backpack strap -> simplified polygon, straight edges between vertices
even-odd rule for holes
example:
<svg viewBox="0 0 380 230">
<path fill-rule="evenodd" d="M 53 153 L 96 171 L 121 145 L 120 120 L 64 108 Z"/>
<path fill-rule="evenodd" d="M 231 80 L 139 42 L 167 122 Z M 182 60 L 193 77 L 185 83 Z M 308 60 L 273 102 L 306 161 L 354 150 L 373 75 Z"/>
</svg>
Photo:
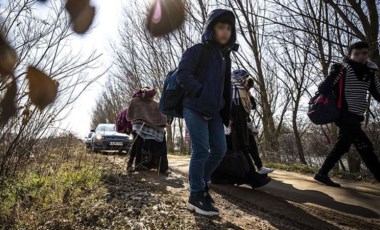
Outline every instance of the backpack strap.
<svg viewBox="0 0 380 230">
<path fill-rule="evenodd" d="M 340 69 L 339 78 L 339 95 L 338 102 L 337 106 L 339 110 L 342 108 L 343 92 L 345 76 L 346 71 L 345 67 L 343 67 Z"/>
</svg>

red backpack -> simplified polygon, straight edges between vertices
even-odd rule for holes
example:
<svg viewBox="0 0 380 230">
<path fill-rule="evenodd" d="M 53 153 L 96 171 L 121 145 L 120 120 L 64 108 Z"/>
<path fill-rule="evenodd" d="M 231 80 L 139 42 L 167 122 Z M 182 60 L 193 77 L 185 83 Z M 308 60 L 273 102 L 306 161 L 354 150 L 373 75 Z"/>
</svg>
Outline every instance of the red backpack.
<svg viewBox="0 0 380 230">
<path fill-rule="evenodd" d="M 117 116 L 116 121 L 116 131 L 120 133 L 130 134 L 132 131 L 132 126 L 131 122 L 127 120 L 127 117 L 128 109 L 125 109 Z"/>
</svg>

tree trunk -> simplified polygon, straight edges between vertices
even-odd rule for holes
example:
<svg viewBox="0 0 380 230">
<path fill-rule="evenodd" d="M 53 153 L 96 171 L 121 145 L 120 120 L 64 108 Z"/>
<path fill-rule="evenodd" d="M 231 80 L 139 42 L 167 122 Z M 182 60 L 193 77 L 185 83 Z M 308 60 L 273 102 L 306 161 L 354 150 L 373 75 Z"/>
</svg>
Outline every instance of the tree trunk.
<svg viewBox="0 0 380 230">
<path fill-rule="evenodd" d="M 298 154 L 300 161 L 302 164 L 307 165 L 306 159 L 305 158 L 304 151 L 302 143 L 300 134 L 298 129 L 297 122 L 297 117 L 298 109 L 294 109 L 292 119 L 293 131 L 296 143 Z"/>
</svg>

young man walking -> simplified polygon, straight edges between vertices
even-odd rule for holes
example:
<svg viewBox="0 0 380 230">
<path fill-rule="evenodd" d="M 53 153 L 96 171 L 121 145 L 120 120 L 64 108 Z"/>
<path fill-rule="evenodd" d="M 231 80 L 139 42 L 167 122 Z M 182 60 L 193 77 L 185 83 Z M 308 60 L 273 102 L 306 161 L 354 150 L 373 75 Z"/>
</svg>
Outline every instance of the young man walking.
<svg viewBox="0 0 380 230">
<path fill-rule="evenodd" d="M 189 169 L 190 197 L 188 203 L 188 209 L 203 215 L 213 216 L 219 214 L 217 209 L 213 205 L 214 202 L 209 193 L 207 184 L 210 180 L 211 175 L 218 165 L 226 152 L 226 142 L 224 132 L 224 125 L 228 126 L 230 119 L 231 95 L 231 63 L 230 54 L 232 50 L 237 50 L 236 39 L 235 16 L 231 11 L 220 9 L 216 9 L 209 14 L 202 37 L 202 44 L 198 44 L 191 47 L 185 51 L 179 64 L 177 75 L 177 81 L 185 91 L 185 98 L 183 102 L 183 114 L 192 142 L 192 152 Z M 206 60 L 206 64 L 202 67 L 198 64 L 205 52 L 209 55 Z"/>
<path fill-rule="evenodd" d="M 378 77 L 375 73 L 378 69 L 376 64 L 368 60 L 369 46 L 366 42 L 357 42 L 348 47 L 348 57 L 344 59 L 343 64 L 334 64 L 331 69 L 329 75 L 326 79 L 319 87 L 319 92 L 323 94 L 327 94 L 333 91 L 338 93 L 338 84 L 340 77 L 343 77 L 344 83 L 342 100 L 343 104 L 341 114 L 341 118 L 335 123 L 339 128 L 339 134 L 338 139 L 335 145 L 328 155 L 319 171 L 315 176 L 314 179 L 329 186 L 340 187 L 338 183 L 333 182 L 328 175 L 330 171 L 344 154 L 348 152 L 352 144 L 355 146 L 363 161 L 370 171 L 374 176 L 376 180 L 380 182 L 380 162 L 374 151 L 373 145 L 370 140 L 362 129 L 361 124 L 364 120 L 364 114 L 368 106 L 367 94 L 368 90 L 376 100 L 380 102 L 380 82 Z"/>
</svg>

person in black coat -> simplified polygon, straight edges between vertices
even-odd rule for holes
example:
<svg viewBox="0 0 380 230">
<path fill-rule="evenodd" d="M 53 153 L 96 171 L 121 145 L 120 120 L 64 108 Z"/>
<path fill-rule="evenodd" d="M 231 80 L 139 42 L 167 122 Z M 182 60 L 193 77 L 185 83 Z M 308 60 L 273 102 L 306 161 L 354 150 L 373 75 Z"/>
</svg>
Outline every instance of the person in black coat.
<svg viewBox="0 0 380 230">
<path fill-rule="evenodd" d="M 255 137 L 258 131 L 252 122 L 251 117 L 251 111 L 256 109 L 256 104 L 255 100 L 251 94 L 250 94 L 249 90 L 253 88 L 254 83 L 253 79 L 247 71 L 243 70 L 235 70 L 232 74 L 232 102 L 231 113 L 232 127 L 231 125 L 232 132 L 230 136 L 232 140 L 230 141 L 231 145 L 229 149 L 236 151 L 244 151 L 249 153 L 254 162 L 259 174 L 265 174 L 272 173 L 274 170 L 264 166 L 260 157 Z"/>
<path fill-rule="evenodd" d="M 270 178 L 267 177 L 267 173 L 273 172 L 273 170 L 263 166 L 259 154 L 254 134 L 252 125 L 250 117 L 251 110 L 256 109 L 256 103 L 249 91 L 253 86 L 253 79 L 246 70 L 235 70 L 232 75 L 232 96 L 231 119 L 230 133 L 226 133 L 227 145 L 228 151 L 225 157 L 213 175 L 212 180 L 213 183 L 244 184 L 249 184 L 254 188 L 263 186 L 269 182 Z M 254 162 L 260 171 L 260 173 L 256 172 Z M 240 161 L 242 163 L 235 163 Z"/>
<path fill-rule="evenodd" d="M 203 215 L 213 216 L 219 214 L 217 209 L 213 206 L 213 200 L 208 192 L 207 184 L 210 180 L 211 175 L 222 159 L 226 151 L 226 143 L 224 133 L 224 125 L 228 126 L 230 119 L 231 97 L 231 61 L 230 54 L 237 49 L 236 40 L 235 15 L 232 11 L 221 9 L 216 9 L 210 13 L 206 22 L 202 36 L 202 43 L 194 45 L 186 50 L 183 55 L 179 64 L 177 74 L 177 81 L 185 92 L 185 97 L 183 103 L 183 114 L 192 142 L 192 153 L 190 161 L 189 172 L 190 195 L 188 203 L 188 209 Z M 208 54 L 207 63 L 204 63 L 200 69 L 199 61 L 205 52 Z"/>
</svg>

